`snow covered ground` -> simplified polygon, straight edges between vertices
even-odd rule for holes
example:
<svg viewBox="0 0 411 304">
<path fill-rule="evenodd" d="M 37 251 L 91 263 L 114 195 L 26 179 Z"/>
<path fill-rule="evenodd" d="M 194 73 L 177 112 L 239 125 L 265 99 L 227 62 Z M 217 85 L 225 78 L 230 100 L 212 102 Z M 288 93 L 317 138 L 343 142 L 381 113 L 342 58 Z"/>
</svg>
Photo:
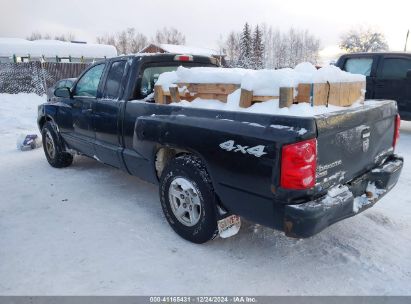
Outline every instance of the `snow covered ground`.
<svg viewBox="0 0 411 304">
<path fill-rule="evenodd" d="M 0 95 L 0 295 L 60 295 L 191 294 L 308 295 L 358 295 L 390 295 L 411 294 L 411 199 L 409 192 L 411 181 L 411 123 L 403 122 L 400 141 L 397 152 L 406 158 L 405 167 L 397 187 L 374 207 L 354 217 L 338 223 L 315 236 L 304 240 L 289 239 L 279 232 L 245 222 L 238 235 L 228 239 L 218 239 L 203 245 L 194 245 L 179 238 L 167 224 L 162 214 L 156 186 L 147 183 L 85 157 L 76 157 L 73 165 L 66 169 L 54 169 L 48 165 L 41 149 L 25 152 L 16 151 L 15 144 L 18 133 L 29 131 L 38 132 L 35 125 L 36 105 L 43 100 L 35 95 Z"/>
</svg>

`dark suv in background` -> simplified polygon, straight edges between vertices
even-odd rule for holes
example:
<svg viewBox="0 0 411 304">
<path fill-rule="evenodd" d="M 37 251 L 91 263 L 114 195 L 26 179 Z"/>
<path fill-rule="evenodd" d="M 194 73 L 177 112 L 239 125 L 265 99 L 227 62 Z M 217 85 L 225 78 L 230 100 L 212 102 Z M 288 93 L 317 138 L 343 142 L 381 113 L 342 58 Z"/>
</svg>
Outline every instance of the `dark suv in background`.
<svg viewBox="0 0 411 304">
<path fill-rule="evenodd" d="M 405 120 L 411 120 L 411 53 L 355 53 L 344 55 L 340 57 L 336 64 L 340 69 L 353 73 L 362 74 L 366 76 L 366 99 L 389 99 L 396 100 L 401 118 Z"/>
</svg>

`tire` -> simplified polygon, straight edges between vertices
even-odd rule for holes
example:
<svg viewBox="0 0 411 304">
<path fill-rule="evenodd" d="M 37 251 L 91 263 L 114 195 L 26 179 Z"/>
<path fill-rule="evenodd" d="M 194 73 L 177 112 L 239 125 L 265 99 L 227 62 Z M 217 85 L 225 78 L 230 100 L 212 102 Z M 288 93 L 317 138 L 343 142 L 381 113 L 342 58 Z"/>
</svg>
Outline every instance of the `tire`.
<svg viewBox="0 0 411 304">
<path fill-rule="evenodd" d="M 71 165 L 73 161 L 73 156 L 69 153 L 64 151 L 64 145 L 62 141 L 60 136 L 51 122 L 47 121 L 44 125 L 42 129 L 42 140 L 44 152 L 48 162 L 52 167 L 59 168 L 67 167 Z"/>
<path fill-rule="evenodd" d="M 209 176 L 203 163 L 200 158 L 192 155 L 182 155 L 171 160 L 164 169 L 161 177 L 159 190 L 161 203 L 164 214 L 169 224 L 178 235 L 185 239 L 194 243 L 201 244 L 206 242 L 214 238 L 218 235 L 217 222 L 216 196 Z"/>
</svg>

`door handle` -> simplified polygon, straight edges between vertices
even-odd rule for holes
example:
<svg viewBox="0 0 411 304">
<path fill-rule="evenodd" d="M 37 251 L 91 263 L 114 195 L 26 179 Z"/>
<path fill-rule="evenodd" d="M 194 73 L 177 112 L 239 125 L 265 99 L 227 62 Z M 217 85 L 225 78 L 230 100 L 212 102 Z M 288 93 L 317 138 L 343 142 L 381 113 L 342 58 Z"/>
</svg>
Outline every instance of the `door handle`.
<svg viewBox="0 0 411 304">
<path fill-rule="evenodd" d="M 87 109 L 82 111 L 84 112 L 82 113 L 89 114 L 87 113 L 92 113 L 92 109 Z"/>
</svg>

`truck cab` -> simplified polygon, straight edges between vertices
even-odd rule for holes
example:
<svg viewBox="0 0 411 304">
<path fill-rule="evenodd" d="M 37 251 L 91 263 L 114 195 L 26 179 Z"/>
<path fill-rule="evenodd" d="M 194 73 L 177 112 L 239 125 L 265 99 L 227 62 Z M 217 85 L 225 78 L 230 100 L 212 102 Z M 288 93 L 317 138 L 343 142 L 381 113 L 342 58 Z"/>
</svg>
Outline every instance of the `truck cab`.
<svg viewBox="0 0 411 304">
<path fill-rule="evenodd" d="M 411 53 L 354 53 L 341 56 L 337 62 L 336 65 L 343 70 L 351 73 L 362 74 L 366 77 L 366 99 L 389 99 L 397 101 L 399 112 L 403 120 L 411 120 Z"/>
</svg>

